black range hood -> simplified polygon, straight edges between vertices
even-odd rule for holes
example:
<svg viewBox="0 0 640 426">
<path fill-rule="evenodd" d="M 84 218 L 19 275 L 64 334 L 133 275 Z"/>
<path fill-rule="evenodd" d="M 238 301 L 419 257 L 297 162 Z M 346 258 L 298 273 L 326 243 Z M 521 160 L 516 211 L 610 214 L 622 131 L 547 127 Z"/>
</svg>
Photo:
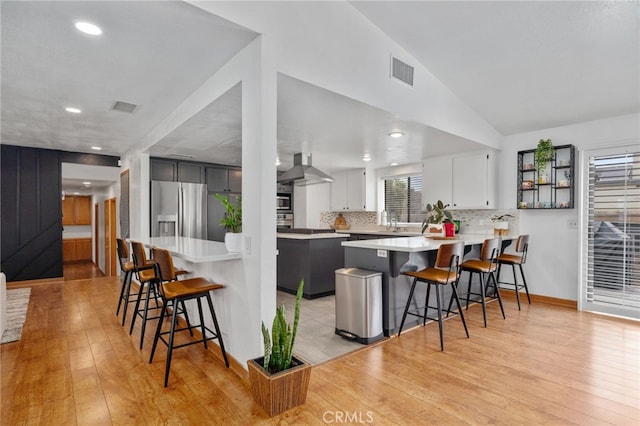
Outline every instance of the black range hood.
<svg viewBox="0 0 640 426">
<path fill-rule="evenodd" d="M 323 183 L 329 183 L 335 181 L 332 177 L 312 166 L 312 159 L 311 154 L 303 155 L 302 153 L 294 154 L 294 166 L 290 169 L 278 177 L 278 183 L 291 183 L 302 186 Z"/>
</svg>

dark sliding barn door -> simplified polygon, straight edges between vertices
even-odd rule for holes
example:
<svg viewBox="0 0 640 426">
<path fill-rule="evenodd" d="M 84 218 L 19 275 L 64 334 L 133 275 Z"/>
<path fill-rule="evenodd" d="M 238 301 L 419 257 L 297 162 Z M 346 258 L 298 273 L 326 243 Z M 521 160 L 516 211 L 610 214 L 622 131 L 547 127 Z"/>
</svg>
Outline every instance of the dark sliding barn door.
<svg viewBox="0 0 640 426">
<path fill-rule="evenodd" d="M 1 145 L 1 193 L 0 200 L 1 222 L 0 236 L 1 242 L 1 268 L 7 277 L 7 281 L 16 281 L 59 277 L 63 277 L 62 248 L 61 196 L 61 171 L 59 151 L 28 148 L 13 146 Z"/>
</svg>

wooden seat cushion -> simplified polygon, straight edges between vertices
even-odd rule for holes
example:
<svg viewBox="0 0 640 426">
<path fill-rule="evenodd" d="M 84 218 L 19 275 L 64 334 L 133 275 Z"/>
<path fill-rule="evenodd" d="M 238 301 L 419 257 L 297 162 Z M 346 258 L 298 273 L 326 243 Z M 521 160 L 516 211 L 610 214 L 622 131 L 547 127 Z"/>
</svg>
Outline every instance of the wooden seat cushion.
<svg viewBox="0 0 640 426">
<path fill-rule="evenodd" d="M 461 269 L 472 272 L 479 272 L 483 273 L 494 272 L 497 268 L 497 264 L 492 262 L 488 260 L 470 259 L 462 263 L 460 266 Z"/>
<path fill-rule="evenodd" d="M 499 263 L 512 264 L 521 264 L 522 262 L 522 256 L 518 255 L 508 254 L 502 254 L 498 257 L 498 261 Z"/>
<path fill-rule="evenodd" d="M 405 275 L 417 278 L 421 281 L 426 281 L 445 285 L 450 283 L 456 280 L 457 274 L 453 271 L 449 272 L 449 270 L 440 269 L 431 267 L 419 271 L 411 272 L 404 272 Z"/>
<path fill-rule="evenodd" d="M 140 281 L 145 282 L 151 281 L 151 280 L 155 279 L 155 273 L 154 269 L 148 269 L 144 270 L 140 270 L 138 273 Z"/>
<path fill-rule="evenodd" d="M 121 268 L 123 272 L 127 272 L 132 271 L 136 268 L 135 267 L 134 263 L 130 261 L 131 262 L 125 262 L 123 263 Z"/>
<path fill-rule="evenodd" d="M 164 284 L 163 287 L 164 294 L 167 300 L 170 300 L 179 297 L 191 296 L 213 290 L 216 290 L 224 287 L 223 285 L 214 283 L 204 278 L 198 278 L 193 278 L 180 281 L 171 281 Z"/>
</svg>

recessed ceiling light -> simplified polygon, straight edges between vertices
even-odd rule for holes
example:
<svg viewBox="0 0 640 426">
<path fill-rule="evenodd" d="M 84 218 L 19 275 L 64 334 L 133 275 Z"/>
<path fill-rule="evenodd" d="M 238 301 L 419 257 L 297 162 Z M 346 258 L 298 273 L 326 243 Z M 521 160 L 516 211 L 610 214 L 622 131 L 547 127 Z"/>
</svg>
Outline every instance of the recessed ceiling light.
<svg viewBox="0 0 640 426">
<path fill-rule="evenodd" d="M 81 183 L 86 186 L 90 186 L 91 184 L 91 182 L 87 181 Z"/>
<path fill-rule="evenodd" d="M 92 35 L 98 35 L 102 34 L 102 29 L 97 26 L 88 22 L 84 22 L 80 21 L 82 22 L 77 22 L 75 23 L 75 27 L 80 31 L 87 34 Z"/>
<path fill-rule="evenodd" d="M 102 150 L 102 148 L 98 146 L 92 146 L 91 149 L 98 151 Z"/>
<path fill-rule="evenodd" d="M 371 161 L 371 158 L 369 154 L 365 154 L 362 158 L 362 161 L 369 162 L 367 161 Z"/>
<path fill-rule="evenodd" d="M 389 136 L 394 138 L 398 138 L 404 135 L 404 133 L 399 131 L 393 131 L 388 134 Z"/>
<path fill-rule="evenodd" d="M 276 158 L 276 164 L 275 162 L 276 166 L 282 165 L 281 164 L 281 163 L 279 159 L 280 158 Z"/>
<path fill-rule="evenodd" d="M 78 195 L 81 193 L 77 192 L 73 192 L 74 195 Z"/>
<path fill-rule="evenodd" d="M 400 163 L 394 162 L 389 163 L 390 166 L 396 166 Z"/>
<path fill-rule="evenodd" d="M 82 112 L 79 108 L 71 107 L 66 107 L 65 110 L 70 113 L 78 114 Z"/>
</svg>

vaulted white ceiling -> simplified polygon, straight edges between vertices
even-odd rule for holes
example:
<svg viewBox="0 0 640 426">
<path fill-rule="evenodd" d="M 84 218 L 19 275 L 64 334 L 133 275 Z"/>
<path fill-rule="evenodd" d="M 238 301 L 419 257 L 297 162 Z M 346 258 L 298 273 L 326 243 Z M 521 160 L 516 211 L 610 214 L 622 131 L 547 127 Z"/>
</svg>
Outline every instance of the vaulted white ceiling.
<svg viewBox="0 0 640 426">
<path fill-rule="evenodd" d="M 502 134 L 508 135 L 632 113 L 640 112 L 640 1 L 427 1 L 423 2 L 357 1 L 351 4 L 413 55 L 466 103 Z"/>
<path fill-rule="evenodd" d="M 258 34 L 182 2 L 4 2 L 0 4 L 2 16 L 2 143 L 86 152 L 98 144 L 105 154 L 122 155 Z M 505 135 L 640 111 L 640 2 L 435 2 L 357 1 L 350 4 L 410 53 L 499 132 Z M 361 155 L 369 151 L 378 166 L 416 161 L 426 152 L 433 155 L 477 148 L 472 142 L 427 127 L 281 74 L 278 81 L 278 150 L 285 169 L 291 162 L 289 155 L 313 143 L 314 166 L 348 169 L 362 166 Z M 152 156 L 188 155 L 203 161 L 236 164 L 240 161 L 240 106 L 241 86 L 237 86 L 151 148 Z M 84 18 L 102 26 L 105 32 L 101 37 L 86 36 L 73 28 L 73 22 Z M 116 100 L 140 105 L 133 114 L 110 110 Z M 396 141 L 386 135 L 392 125 L 408 129 L 406 136 Z M 76 105 L 84 113 L 70 116 L 63 107 Z M 442 144 L 428 145 L 436 137 Z"/>
</svg>

